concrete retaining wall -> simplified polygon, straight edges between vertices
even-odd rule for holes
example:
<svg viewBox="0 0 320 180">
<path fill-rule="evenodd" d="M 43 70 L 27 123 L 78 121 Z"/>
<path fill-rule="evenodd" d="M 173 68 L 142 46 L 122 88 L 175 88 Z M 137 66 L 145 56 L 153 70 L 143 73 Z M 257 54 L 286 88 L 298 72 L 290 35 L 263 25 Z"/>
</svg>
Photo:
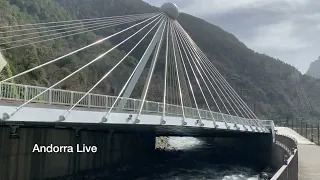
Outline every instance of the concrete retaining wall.
<svg viewBox="0 0 320 180">
<path fill-rule="evenodd" d="M 286 152 L 284 149 L 279 146 L 275 144 L 273 144 L 272 149 L 272 155 L 269 162 L 270 167 L 271 167 L 278 170 L 279 169 L 284 165 L 284 160 Z"/>
<path fill-rule="evenodd" d="M 154 134 L 126 134 L 114 133 L 106 131 L 102 132 L 83 130 L 76 134 L 76 130 L 70 129 L 44 128 L 32 128 L 22 127 L 17 130 L 19 138 L 13 139 L 9 139 L 10 129 L 8 126 L 0 126 L 0 180 L 7 180 L 41 179 L 69 175 L 82 171 L 107 167 L 123 162 L 129 162 L 142 157 L 146 156 L 154 151 L 155 143 L 155 138 Z M 81 144 L 91 145 L 97 147 L 97 153 L 48 153 L 42 153 L 32 152 L 35 144 L 42 145 L 48 145 L 52 144 L 57 146 L 61 145 L 74 146 L 73 150 L 76 151 L 76 145 Z"/>
<path fill-rule="evenodd" d="M 270 134 L 248 134 L 235 137 L 224 137 L 204 138 L 204 140 L 213 146 L 209 151 L 214 151 L 214 155 L 212 157 L 219 163 L 234 163 L 238 162 L 242 163 L 248 163 L 248 165 L 254 165 L 258 171 L 265 171 L 267 166 L 275 170 L 274 172 L 269 171 L 265 173 L 268 173 L 269 178 L 273 177 L 272 180 L 280 179 L 289 180 L 297 180 L 298 176 L 298 155 L 295 150 L 296 144 L 293 140 L 289 138 L 284 136 L 276 135 L 276 143 L 273 143 L 273 136 Z M 279 142 L 283 144 L 279 146 Z"/>
<path fill-rule="evenodd" d="M 233 163 L 237 161 L 255 165 L 262 168 L 269 165 L 269 161 L 272 155 L 272 134 L 245 134 L 240 136 L 234 137 L 216 137 L 212 139 L 214 145 L 214 149 L 218 149 L 217 152 L 220 155 L 216 157 L 224 157 L 223 161 L 227 160 Z M 211 138 L 207 138 L 206 141 L 209 142 Z"/>
<path fill-rule="evenodd" d="M 297 142 L 291 137 L 276 134 L 276 138 L 277 144 L 274 144 L 274 146 L 272 150 L 273 155 L 270 163 L 273 166 L 278 170 L 275 175 L 270 179 L 273 180 L 298 180 L 298 155 Z"/>
<path fill-rule="evenodd" d="M 18 138 L 9 135 L 14 131 L 8 126 L 0 126 L 0 180 L 10 180 L 41 179 L 72 175 L 85 171 L 104 168 L 106 169 L 111 168 L 122 163 L 130 163 L 153 156 L 155 147 L 155 134 L 150 132 L 146 132 L 142 134 L 107 131 L 98 131 L 67 129 L 43 127 L 21 127 L 17 129 Z M 283 167 L 284 161 L 284 156 L 288 151 L 273 143 L 273 138 L 271 134 L 267 134 L 243 133 L 233 137 L 216 134 L 214 137 L 201 138 L 213 146 L 209 150 L 208 158 L 213 158 L 216 163 L 229 163 L 244 162 L 250 164 L 255 164 L 257 168 L 261 167 L 261 170 L 268 166 L 277 169 Z M 72 146 L 74 153 L 63 152 L 57 153 L 32 152 L 36 144 L 40 146 L 48 146 L 52 144 L 55 146 Z M 97 146 L 97 152 L 81 153 L 76 152 L 77 145 Z M 284 137 L 280 136 L 276 139 L 281 141 L 290 147 L 295 144 Z"/>
</svg>

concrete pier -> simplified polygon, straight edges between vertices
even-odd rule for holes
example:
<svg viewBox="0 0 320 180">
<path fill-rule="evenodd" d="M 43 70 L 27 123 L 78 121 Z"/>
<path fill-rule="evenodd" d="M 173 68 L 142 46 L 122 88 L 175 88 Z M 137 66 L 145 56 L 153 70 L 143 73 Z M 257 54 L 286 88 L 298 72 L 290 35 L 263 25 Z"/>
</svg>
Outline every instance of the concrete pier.
<svg viewBox="0 0 320 180">
<path fill-rule="evenodd" d="M 17 129 L 16 134 L 14 129 L 7 126 L 0 126 L 0 180 L 11 180 L 40 179 L 62 176 L 65 176 L 81 172 L 90 170 L 110 167 L 117 164 L 129 162 L 141 158 L 154 151 L 155 143 L 155 135 L 151 133 L 140 134 L 134 133 L 119 133 L 111 131 L 96 131 L 69 129 L 30 127 L 21 127 Z M 62 152 L 55 153 L 53 152 L 32 152 L 36 144 L 43 146 L 49 146 L 53 143 L 53 146 L 73 146 L 74 153 Z M 76 148 L 77 144 L 89 146 L 96 146 L 98 152 L 77 153 Z"/>
</svg>

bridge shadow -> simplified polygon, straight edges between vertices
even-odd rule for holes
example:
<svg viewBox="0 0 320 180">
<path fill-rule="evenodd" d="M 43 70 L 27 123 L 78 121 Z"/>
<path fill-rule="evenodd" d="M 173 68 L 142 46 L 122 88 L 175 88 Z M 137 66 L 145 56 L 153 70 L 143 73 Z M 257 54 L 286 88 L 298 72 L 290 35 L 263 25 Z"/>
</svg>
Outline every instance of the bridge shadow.
<svg viewBox="0 0 320 180">
<path fill-rule="evenodd" d="M 260 177 L 261 172 L 268 172 L 272 175 L 276 170 L 270 169 L 266 161 L 267 159 L 262 160 L 250 151 L 246 150 L 239 151 L 240 147 L 236 149 L 232 146 L 227 146 L 218 138 L 198 138 L 202 143 L 196 146 L 179 150 L 170 149 L 164 150 L 156 149 L 153 153 L 132 163 L 119 165 L 122 167 L 115 167 L 111 170 L 101 169 L 102 170 L 81 174 L 73 177 L 69 177 L 69 179 L 94 179 L 98 180 L 102 179 L 115 180 L 147 180 L 149 179 L 156 180 L 185 179 L 219 180 L 227 178 L 232 179 L 250 179 L 248 178 L 257 179 Z M 49 180 L 61 180 L 64 178 L 55 178 Z M 242 154 L 246 151 L 248 151 L 246 154 Z"/>
<path fill-rule="evenodd" d="M 167 126 L 158 128 L 154 126 L 142 125 L 114 125 L 103 126 L 96 124 L 85 124 L 67 123 L 49 123 L 45 124 L 32 122 L 20 122 L 20 125 L 16 131 L 8 124 L 3 124 L 0 128 L 0 148 L 0 169 L 2 169 L 0 175 L 5 179 L 12 179 L 22 180 L 26 177 L 37 179 L 45 179 L 59 177 L 67 178 L 75 176 L 84 179 L 92 174 L 96 177 L 98 174 L 102 178 L 107 176 L 118 177 L 117 172 L 123 175 L 123 168 L 130 169 L 130 165 L 133 172 L 140 172 L 142 168 L 159 165 L 163 168 L 155 168 L 154 171 L 159 170 L 165 174 L 173 169 L 185 168 L 189 171 L 196 167 L 214 167 L 220 169 L 215 165 L 224 164 L 242 167 L 255 167 L 254 172 L 258 172 L 269 164 L 269 159 L 271 158 L 272 134 L 254 133 L 250 132 L 244 133 L 240 133 L 202 128 L 182 127 L 169 130 L 165 128 L 174 128 L 177 126 Z M 177 136 L 198 136 L 205 142 L 206 146 L 199 149 L 188 150 L 183 152 L 160 152 L 154 149 L 155 145 L 155 139 L 157 135 L 173 135 L 172 131 Z M 74 147 L 78 144 L 96 145 L 98 149 L 98 153 L 32 153 L 35 144 L 46 146 L 51 144 L 56 145 L 71 145 Z M 168 166 L 168 163 L 176 166 Z M 181 134 L 182 130 L 187 133 Z"/>
<path fill-rule="evenodd" d="M 238 136 L 230 136 L 230 134 L 216 134 L 216 137 L 197 137 L 202 142 L 195 146 L 181 150 L 169 149 L 165 150 L 157 149 L 148 155 L 142 156 L 136 161 L 128 163 L 121 163 L 113 167 L 108 167 L 93 171 L 86 172 L 76 175 L 67 177 L 70 179 L 92 179 L 101 180 L 105 179 L 112 180 L 146 180 L 150 179 L 157 180 L 182 179 L 201 179 L 220 180 L 228 177 L 244 179 L 258 179 L 262 172 L 268 172 L 271 177 L 276 170 L 269 167 L 269 160 L 271 151 L 267 145 L 270 138 L 268 135 L 256 135 L 250 134 Z M 64 177 L 62 178 L 54 178 L 49 180 L 60 180 L 68 178 Z M 140 134 L 141 137 L 149 134 Z"/>
</svg>

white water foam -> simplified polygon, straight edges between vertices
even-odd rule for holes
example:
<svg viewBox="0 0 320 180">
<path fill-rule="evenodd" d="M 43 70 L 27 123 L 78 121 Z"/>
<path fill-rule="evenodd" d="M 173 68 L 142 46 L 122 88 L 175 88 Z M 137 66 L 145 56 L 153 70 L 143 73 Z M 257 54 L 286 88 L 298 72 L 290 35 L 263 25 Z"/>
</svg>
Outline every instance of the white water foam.
<svg viewBox="0 0 320 180">
<path fill-rule="evenodd" d="M 229 166 L 228 170 L 223 170 L 219 169 L 219 165 L 213 167 L 209 165 L 205 165 L 200 167 L 196 169 L 185 169 L 181 168 L 173 170 L 169 172 L 161 174 L 157 174 L 147 177 L 139 178 L 136 180 L 147 180 L 151 179 L 156 180 L 259 180 L 259 175 L 253 172 L 251 169 L 247 168 L 234 166 L 234 167 Z"/>
<path fill-rule="evenodd" d="M 177 169 L 170 172 L 166 174 L 158 175 L 156 176 L 158 177 L 153 179 L 162 180 L 184 180 L 182 179 L 197 180 L 199 179 L 204 180 L 259 180 L 259 175 L 254 172 L 249 168 L 233 166 L 221 171 L 217 166 L 212 166 L 204 164 L 199 167 L 195 169 Z M 169 149 L 181 150 L 195 148 L 199 147 L 205 143 L 198 138 L 190 137 L 169 137 L 168 143 L 169 145 Z M 143 178 L 138 180 L 144 180 Z"/>
<path fill-rule="evenodd" d="M 169 137 L 168 144 L 169 144 L 169 148 L 167 149 L 177 149 L 175 150 L 189 149 L 194 147 L 199 146 L 204 143 L 202 141 L 196 138 L 192 137 Z"/>
</svg>

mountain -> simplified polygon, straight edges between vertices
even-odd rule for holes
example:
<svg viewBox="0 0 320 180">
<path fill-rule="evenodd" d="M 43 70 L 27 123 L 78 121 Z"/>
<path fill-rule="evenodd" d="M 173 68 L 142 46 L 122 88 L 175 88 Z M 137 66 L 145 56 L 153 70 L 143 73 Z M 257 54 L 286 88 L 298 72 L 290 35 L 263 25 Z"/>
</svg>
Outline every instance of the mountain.
<svg viewBox="0 0 320 180">
<path fill-rule="evenodd" d="M 289 116 L 303 116 L 316 119 L 320 114 L 320 81 L 309 76 L 303 75 L 295 68 L 277 59 L 253 51 L 231 34 L 216 26 L 196 17 L 182 13 L 177 19 L 197 44 L 206 54 L 219 71 L 251 107 L 260 118 L 285 118 Z M 0 0 L 0 21 L 2 25 L 9 25 L 42 22 L 58 21 L 74 19 L 81 19 L 152 12 L 159 12 L 158 8 L 149 5 L 141 0 L 19 0 Z M 18 73 L 71 51 L 77 49 L 108 35 L 119 29 L 110 28 L 53 41 L 10 50 L 2 52 L 9 64 L 1 76 L 7 76 Z M 123 39 L 132 31 L 122 36 L 114 38 L 96 47 L 84 51 L 32 73 L 22 78 L 18 78 L 15 82 L 47 86 L 51 85 L 75 70 Z M 118 48 L 112 53 L 100 61 L 58 86 L 59 88 L 83 91 L 87 90 L 121 57 L 130 49 L 136 40 L 133 40 Z M 132 54 L 129 61 L 124 64 L 106 80 L 93 92 L 107 94 L 112 92 L 110 87 L 114 87 L 119 90 L 133 69 L 142 53 L 143 47 Z M 161 96 L 158 95 L 163 87 L 163 69 L 160 68 L 152 82 L 149 97 L 153 100 L 161 100 Z M 143 77 L 139 80 L 138 86 L 132 96 L 139 97 L 144 84 L 147 72 L 143 72 Z M 306 98 L 300 98 L 301 88 L 311 102 L 306 102 Z M 197 97 L 201 97 L 200 91 L 195 89 Z M 0 48 L 10 47 L 10 45 L 0 45 Z M 204 106 L 204 101 L 199 102 Z"/>
<path fill-rule="evenodd" d="M 319 58 L 310 64 L 310 66 L 306 74 L 311 76 L 315 78 L 320 78 L 320 55 Z"/>
</svg>

